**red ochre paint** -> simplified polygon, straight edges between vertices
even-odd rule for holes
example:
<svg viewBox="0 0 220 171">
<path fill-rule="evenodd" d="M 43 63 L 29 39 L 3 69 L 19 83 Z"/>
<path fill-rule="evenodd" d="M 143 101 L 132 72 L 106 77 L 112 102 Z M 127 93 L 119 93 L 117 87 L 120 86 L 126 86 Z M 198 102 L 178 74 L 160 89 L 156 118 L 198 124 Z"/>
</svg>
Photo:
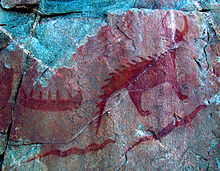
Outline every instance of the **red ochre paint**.
<svg viewBox="0 0 220 171">
<path fill-rule="evenodd" d="M 141 138 L 136 142 L 128 148 L 124 154 L 128 153 L 131 150 L 135 147 L 144 142 L 151 140 L 157 140 L 164 137 L 174 130 L 176 128 L 181 126 L 185 126 L 190 123 L 191 123 L 194 118 L 198 115 L 199 111 L 206 108 L 208 106 L 204 105 L 198 105 L 194 110 L 194 111 L 187 115 L 182 118 L 181 119 L 180 121 L 176 120 L 170 123 L 158 133 L 155 135 L 151 137 L 148 136 Z"/>
<path fill-rule="evenodd" d="M 0 99 L 0 108 L 2 108 L 7 105 L 11 95 L 12 89 L 13 77 L 13 73 L 14 73 L 12 68 L 9 69 L 4 66 L 0 66 L 0 96 L 1 94 Z"/>
<path fill-rule="evenodd" d="M 110 96 L 114 93 L 124 88 L 128 90 L 129 95 L 139 114 L 143 117 L 150 115 L 151 113 L 147 110 L 144 111 L 141 106 L 141 99 L 142 95 L 145 91 L 165 82 L 169 82 L 172 86 L 179 99 L 182 100 L 186 99 L 188 97 L 186 95 L 182 94 L 179 85 L 177 81 L 177 71 L 175 63 L 175 50 L 162 54 L 157 60 L 150 57 L 146 59 L 140 57 L 141 62 L 134 61 L 133 60 L 134 64 L 128 64 L 128 66 L 123 66 L 124 70 L 116 70 L 117 73 L 111 73 L 111 78 L 104 81 L 109 81 L 108 85 L 103 86 L 104 94 L 99 97 L 103 100 L 96 106 L 100 110 L 96 113 L 99 115 L 97 129 L 96 133 L 97 133 L 101 122 L 102 114 L 104 110 L 107 101 Z"/>
<path fill-rule="evenodd" d="M 184 23 L 184 29 L 181 31 L 180 31 L 177 29 L 175 29 L 174 42 L 171 43 L 171 47 L 172 46 L 177 43 L 184 41 L 185 41 L 183 37 L 187 34 L 188 30 L 188 24 L 187 19 L 185 15 L 183 15 Z M 172 28 L 169 28 L 167 27 L 165 22 L 166 22 L 167 17 L 170 13 L 171 12 L 167 12 L 164 16 L 162 20 L 162 26 L 165 32 L 165 34 L 163 36 L 169 39 L 173 38 L 172 37 L 173 32 Z"/>
<path fill-rule="evenodd" d="M 0 119 L 0 129 L 4 130 L 7 128 L 10 121 L 11 112 L 13 107 L 13 102 L 10 102 L 11 92 L 12 94 L 13 76 L 14 72 L 13 68 L 7 68 L 4 66 L 0 65 Z"/>
<path fill-rule="evenodd" d="M 180 87 L 177 81 L 177 71 L 175 62 L 176 56 L 176 50 L 171 50 L 161 55 L 156 59 L 152 57 L 148 56 L 149 60 L 142 57 L 139 57 L 141 61 L 140 62 L 133 60 L 131 61 L 135 64 L 127 63 L 127 66 L 121 66 L 124 68 L 121 70 L 115 70 L 115 73 L 110 73 L 111 77 L 105 80 L 109 82 L 106 85 L 102 87 L 104 93 L 100 96 L 101 100 L 97 105 L 98 111 L 95 113 L 99 116 L 97 124 L 96 133 L 97 134 L 100 126 L 102 117 L 107 101 L 111 96 L 114 93 L 125 88 L 129 91 L 129 95 L 139 114 L 143 117 L 147 116 L 151 114 L 148 110 L 143 110 L 141 106 L 141 99 L 142 95 L 145 91 L 165 82 L 169 82 L 172 86 L 175 92 L 181 101 L 189 97 L 181 93 Z M 175 44 L 184 41 L 183 36 L 185 36 L 188 31 L 188 25 L 186 16 L 184 16 L 184 23 L 185 21 L 184 30 L 181 32 L 176 29 L 174 42 L 171 44 Z M 168 12 L 163 19 L 162 24 L 166 32 L 165 36 L 172 40 L 172 35 L 169 35 L 170 30 L 166 27 L 164 23 L 165 18 Z"/>
<path fill-rule="evenodd" d="M 57 150 L 52 150 L 41 155 L 40 155 L 28 160 L 27 162 L 29 162 L 35 160 L 37 158 L 42 159 L 40 158 L 44 158 L 44 157 L 53 155 L 56 156 L 61 157 L 63 158 L 68 156 L 71 155 L 75 154 L 76 155 L 84 155 L 90 152 L 97 151 L 98 151 L 104 148 L 107 144 L 111 143 L 115 143 L 115 140 L 109 139 L 107 139 L 107 140 L 103 142 L 103 143 L 99 145 L 100 144 L 93 143 L 89 145 L 85 148 L 81 148 L 73 147 L 65 151 Z"/>
<path fill-rule="evenodd" d="M 24 87 L 22 87 L 21 90 L 21 96 L 19 102 L 21 105 L 27 108 L 35 110 L 48 111 L 61 111 L 73 109 L 78 108 L 82 102 L 82 92 L 80 89 L 78 92 L 73 98 L 69 92 L 68 91 L 69 99 L 65 100 L 60 98 L 60 94 L 58 89 L 56 92 L 56 100 L 52 100 L 51 96 L 51 92 L 49 91 L 47 99 L 42 99 L 42 92 L 39 93 L 39 98 L 37 99 L 33 98 L 34 91 L 32 87 L 32 89 L 29 96 L 27 94 Z"/>
</svg>

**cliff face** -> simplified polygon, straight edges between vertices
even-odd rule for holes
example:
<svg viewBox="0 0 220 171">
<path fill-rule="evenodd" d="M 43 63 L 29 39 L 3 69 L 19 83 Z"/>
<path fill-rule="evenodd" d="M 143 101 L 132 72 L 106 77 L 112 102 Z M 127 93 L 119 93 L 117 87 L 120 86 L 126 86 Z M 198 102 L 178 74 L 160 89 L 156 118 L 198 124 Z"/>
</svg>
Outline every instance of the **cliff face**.
<svg viewBox="0 0 220 171">
<path fill-rule="evenodd" d="M 200 1 L 188 0 L 184 1 L 174 0 L 107 0 L 84 1 L 74 0 L 6 0 L 1 0 L 0 18 L 0 161 L 2 170 L 152 170 L 220 170 L 219 153 L 219 139 L 220 67 L 219 56 L 220 52 L 219 35 L 219 4 L 216 0 Z"/>
</svg>

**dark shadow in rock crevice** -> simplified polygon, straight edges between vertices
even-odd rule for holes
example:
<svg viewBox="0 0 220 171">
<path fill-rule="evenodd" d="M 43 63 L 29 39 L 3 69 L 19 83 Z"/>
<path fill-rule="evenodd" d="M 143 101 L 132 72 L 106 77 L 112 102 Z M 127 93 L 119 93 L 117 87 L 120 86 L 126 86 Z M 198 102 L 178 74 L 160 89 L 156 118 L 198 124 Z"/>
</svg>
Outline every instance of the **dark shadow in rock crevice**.
<svg viewBox="0 0 220 171">
<path fill-rule="evenodd" d="M 2 166 L 4 161 L 5 153 L 7 149 L 8 144 L 10 136 L 12 126 L 12 122 L 11 122 L 8 127 L 7 132 L 7 136 L 5 150 L 3 153 L 3 154 L 0 155 L 0 170 L 2 171 Z"/>
</svg>

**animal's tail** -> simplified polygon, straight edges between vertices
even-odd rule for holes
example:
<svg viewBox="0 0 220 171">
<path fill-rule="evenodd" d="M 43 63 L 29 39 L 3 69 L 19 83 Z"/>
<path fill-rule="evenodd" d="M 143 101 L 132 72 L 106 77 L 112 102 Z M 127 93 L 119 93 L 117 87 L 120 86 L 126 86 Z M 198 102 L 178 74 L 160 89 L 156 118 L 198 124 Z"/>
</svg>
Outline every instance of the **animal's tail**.
<svg viewBox="0 0 220 171">
<path fill-rule="evenodd" d="M 102 117 L 104 110 L 107 100 L 108 99 L 104 99 L 95 107 L 100 109 L 98 110 L 99 111 L 95 113 L 98 115 L 98 118 L 96 130 L 96 134 L 97 136 L 98 132 L 101 122 Z"/>
</svg>

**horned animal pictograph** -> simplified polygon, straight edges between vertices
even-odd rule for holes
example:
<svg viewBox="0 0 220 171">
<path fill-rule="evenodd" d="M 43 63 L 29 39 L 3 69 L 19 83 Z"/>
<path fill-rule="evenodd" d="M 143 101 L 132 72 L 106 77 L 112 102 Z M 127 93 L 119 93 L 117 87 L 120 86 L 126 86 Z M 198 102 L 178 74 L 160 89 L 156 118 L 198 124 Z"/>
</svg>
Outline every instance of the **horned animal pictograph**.
<svg viewBox="0 0 220 171">
<path fill-rule="evenodd" d="M 154 57 L 150 56 L 146 57 L 133 57 L 138 60 L 133 60 L 125 65 L 122 65 L 122 69 L 115 69 L 115 72 L 110 73 L 108 78 L 105 80 L 106 84 L 102 87 L 103 93 L 99 96 L 100 98 L 96 105 L 98 118 L 96 132 L 97 135 L 101 122 L 102 118 L 108 99 L 115 93 L 123 89 L 127 89 L 130 98 L 136 108 L 137 112 L 141 117 L 145 117 L 151 115 L 150 111 L 142 109 L 142 96 L 144 92 L 158 85 L 165 83 L 169 83 L 180 100 L 184 100 L 189 97 L 181 92 L 181 87 L 178 81 L 176 62 L 176 46 L 177 44 L 185 41 L 184 37 L 188 31 L 188 24 L 186 16 L 183 14 L 184 23 L 184 27 L 182 31 L 176 28 L 168 28 L 165 23 L 170 12 L 167 12 L 162 19 L 162 27 L 165 33 L 162 35 L 169 40 L 168 46 L 169 50 L 161 54 Z M 172 121 L 169 123 L 153 136 L 145 136 L 141 138 L 127 149 L 124 154 L 128 153 L 132 149 L 142 143 L 151 140 L 158 140 L 164 137 L 177 128 L 181 126 L 185 126 L 193 121 L 193 119 L 197 116 L 199 112 L 207 107 L 206 105 L 199 105 L 179 120 Z M 83 155 L 90 152 L 100 150 L 110 143 L 116 143 L 116 140 L 108 139 L 101 144 L 93 143 L 84 148 L 72 147 L 65 151 L 57 150 L 52 150 L 28 160 L 27 162 L 31 161 L 37 158 L 41 158 L 52 155 L 64 157 L 74 154 Z M 49 107 L 50 111 L 57 110 L 64 110 L 63 105 L 59 105 L 56 101 L 61 102 L 57 91 L 57 97 L 55 102 L 51 101 L 50 92 L 48 96 L 49 101 L 43 101 L 40 94 L 40 100 L 34 101 L 31 93 L 29 97 L 23 89 L 23 94 L 24 100 L 20 102 L 23 106 L 34 109 L 35 107 L 30 103 L 31 101 L 35 104 L 37 109 L 41 109 L 45 110 Z M 79 105 L 82 101 L 80 93 L 75 96 L 75 100 L 71 101 L 63 101 L 63 104 L 68 104 L 66 109 L 70 109 L 71 104 Z M 51 107 L 55 105 L 56 103 L 58 107 Z M 77 97 L 79 97 L 77 101 Z"/>
<path fill-rule="evenodd" d="M 104 81 L 109 82 L 101 88 L 104 92 L 100 97 L 102 100 L 98 103 L 97 108 L 99 109 L 97 113 L 99 115 L 96 133 L 97 134 L 99 129 L 102 117 L 103 112 L 104 112 L 107 101 L 113 93 L 114 93 L 125 88 L 128 90 L 129 95 L 139 114 L 143 117 L 147 116 L 151 114 L 148 110 L 143 110 L 141 106 L 141 99 L 142 95 L 145 91 L 165 82 L 169 82 L 172 86 L 179 99 L 183 100 L 187 98 L 187 96 L 181 93 L 181 89 L 178 83 L 177 74 L 177 70 L 175 62 L 176 56 L 176 49 L 172 49 L 160 55 L 156 58 L 148 56 L 148 58 L 138 57 L 141 61 L 132 60 L 133 63 L 127 63 L 127 66 L 123 65 L 123 70 L 118 70 L 116 69 L 114 73 L 110 73 L 110 77 Z M 179 42 L 184 41 L 184 37 L 188 30 L 188 25 L 186 16 L 184 16 L 184 20 L 185 24 L 183 31 L 176 29 L 175 34 L 170 46 Z M 164 35 L 170 39 L 172 35 L 170 35 L 170 28 L 165 27 L 165 19 L 168 14 L 167 12 L 164 17 L 162 21 L 162 25 L 164 29 L 165 33 Z"/>
</svg>

